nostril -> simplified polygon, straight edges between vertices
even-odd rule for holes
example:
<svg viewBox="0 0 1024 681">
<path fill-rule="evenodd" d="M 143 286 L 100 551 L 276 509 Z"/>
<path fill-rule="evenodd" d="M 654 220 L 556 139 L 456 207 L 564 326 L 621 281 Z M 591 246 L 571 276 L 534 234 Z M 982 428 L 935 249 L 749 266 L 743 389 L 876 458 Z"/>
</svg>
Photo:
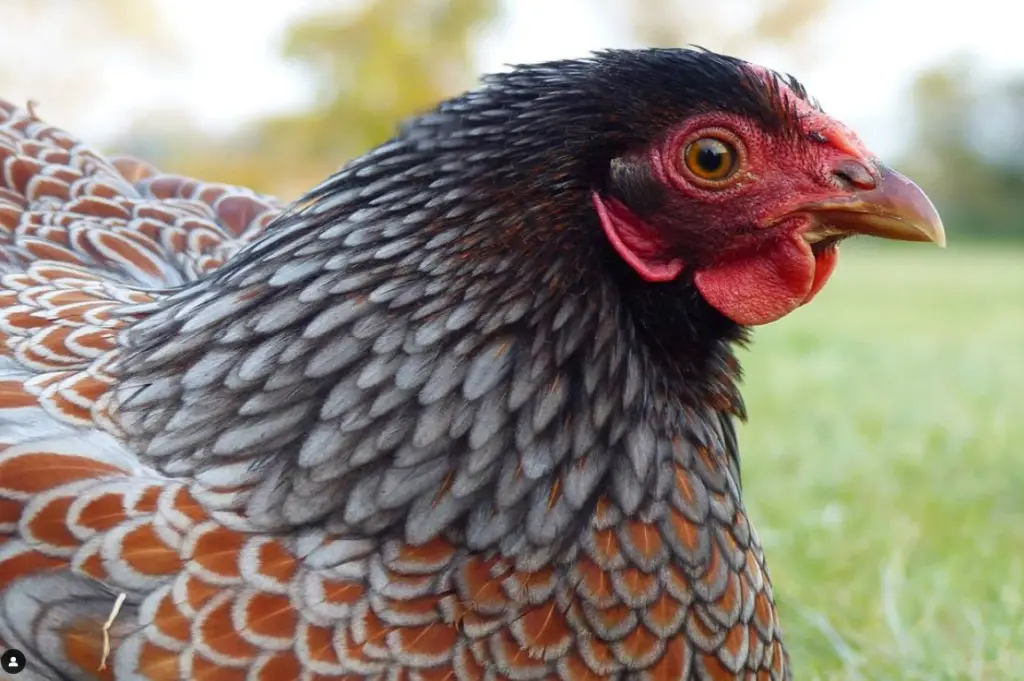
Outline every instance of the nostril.
<svg viewBox="0 0 1024 681">
<path fill-rule="evenodd" d="M 851 188 L 866 190 L 874 189 L 877 183 L 873 174 L 863 163 L 852 159 L 845 159 L 837 164 L 833 171 L 833 176 L 844 186 Z"/>
</svg>

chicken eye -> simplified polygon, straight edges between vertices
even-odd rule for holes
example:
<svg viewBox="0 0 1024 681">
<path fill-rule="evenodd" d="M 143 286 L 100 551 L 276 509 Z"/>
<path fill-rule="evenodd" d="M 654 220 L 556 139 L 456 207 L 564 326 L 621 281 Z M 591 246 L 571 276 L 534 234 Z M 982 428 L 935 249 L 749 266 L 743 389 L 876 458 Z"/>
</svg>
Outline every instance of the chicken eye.
<svg viewBox="0 0 1024 681">
<path fill-rule="evenodd" d="M 720 181 L 726 179 L 736 170 L 737 151 L 729 144 L 715 137 L 704 137 L 689 143 L 684 150 L 684 161 L 688 170 L 699 179 L 709 181 Z"/>
</svg>

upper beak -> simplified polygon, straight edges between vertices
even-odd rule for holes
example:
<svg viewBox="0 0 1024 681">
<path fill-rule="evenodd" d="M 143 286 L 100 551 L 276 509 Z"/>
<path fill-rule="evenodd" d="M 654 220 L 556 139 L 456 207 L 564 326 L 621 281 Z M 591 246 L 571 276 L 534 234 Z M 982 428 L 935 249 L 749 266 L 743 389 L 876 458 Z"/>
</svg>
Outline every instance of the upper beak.
<svg viewBox="0 0 1024 681">
<path fill-rule="evenodd" d="M 814 217 L 813 225 L 802 234 L 808 242 L 814 243 L 828 237 L 861 234 L 903 241 L 932 242 L 945 248 L 946 239 L 941 219 L 933 204 L 922 190 L 905 176 L 880 164 L 876 168 L 877 173 L 870 173 L 858 163 L 858 173 L 842 172 L 843 176 L 855 178 L 853 191 L 801 206 L 797 211 Z"/>
</svg>

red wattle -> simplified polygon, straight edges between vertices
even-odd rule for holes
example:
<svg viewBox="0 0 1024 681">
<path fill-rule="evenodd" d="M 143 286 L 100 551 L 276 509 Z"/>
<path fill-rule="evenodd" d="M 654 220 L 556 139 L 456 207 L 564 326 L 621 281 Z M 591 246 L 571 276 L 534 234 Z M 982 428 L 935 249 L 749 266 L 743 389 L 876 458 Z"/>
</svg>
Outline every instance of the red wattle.
<svg viewBox="0 0 1024 681">
<path fill-rule="evenodd" d="M 694 275 L 695 285 L 709 304 L 734 322 L 745 325 L 760 325 L 775 321 L 810 301 L 822 288 L 835 268 L 839 251 L 835 247 L 827 249 L 816 257 L 807 243 L 798 233 L 792 233 L 750 255 L 741 256 L 698 270 Z"/>
<path fill-rule="evenodd" d="M 837 265 L 839 257 L 839 247 L 835 245 L 815 255 L 815 267 L 814 280 L 810 292 L 803 302 L 804 305 L 810 302 L 822 289 L 827 282 L 834 271 Z"/>
</svg>

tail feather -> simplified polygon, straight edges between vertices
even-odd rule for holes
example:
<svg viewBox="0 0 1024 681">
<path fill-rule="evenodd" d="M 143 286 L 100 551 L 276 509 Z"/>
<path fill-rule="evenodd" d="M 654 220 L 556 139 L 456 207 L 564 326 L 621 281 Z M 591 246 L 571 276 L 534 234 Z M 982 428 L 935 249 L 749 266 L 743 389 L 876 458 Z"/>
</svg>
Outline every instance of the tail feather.
<svg viewBox="0 0 1024 681">
<path fill-rule="evenodd" d="M 123 284 L 152 288 L 179 286 L 213 270 L 265 230 L 268 225 L 282 210 L 275 198 L 258 195 L 247 188 L 204 182 L 161 172 L 149 164 L 129 158 L 108 159 L 70 135 L 39 120 L 32 111 L 0 101 L 0 270 L 19 272 L 32 262 L 49 261 L 80 267 Z"/>
</svg>

